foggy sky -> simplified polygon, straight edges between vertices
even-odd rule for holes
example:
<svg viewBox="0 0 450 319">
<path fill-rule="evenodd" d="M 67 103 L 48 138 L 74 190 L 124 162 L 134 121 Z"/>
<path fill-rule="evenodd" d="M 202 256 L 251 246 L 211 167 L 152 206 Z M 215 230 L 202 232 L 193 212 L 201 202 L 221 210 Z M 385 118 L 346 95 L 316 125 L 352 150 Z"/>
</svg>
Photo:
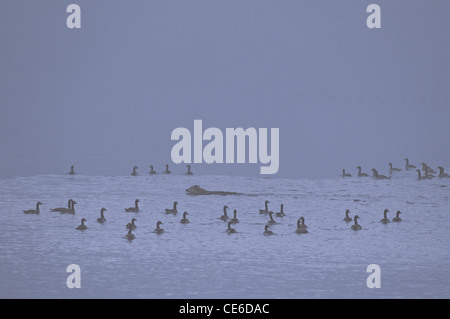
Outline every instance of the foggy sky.
<svg viewBox="0 0 450 319">
<path fill-rule="evenodd" d="M 168 162 L 173 173 L 184 172 L 185 166 L 171 163 L 170 152 L 175 142 L 170 140 L 172 129 L 185 126 L 192 131 L 194 119 L 203 119 L 203 127 L 234 128 L 263 127 L 280 129 L 280 168 L 275 177 L 322 178 L 338 176 L 343 168 L 354 174 L 358 164 L 367 172 L 374 166 L 384 175 L 390 162 L 399 167 L 404 167 L 403 157 L 408 157 L 415 164 L 425 161 L 432 166 L 443 165 L 450 171 L 450 18 L 450 2 L 446 0 L 361 1 L 237 0 L 108 1 L 104 0 L 42 1 L 2 0 L 0 6 L 0 177 L 66 173 L 73 163 L 78 172 L 89 175 L 128 175 L 136 164 L 144 174 L 152 163 L 159 173 Z M 259 176 L 259 164 L 192 164 L 194 173 Z M 382 12 L 382 29 L 371 30 L 366 27 L 366 7 L 371 3 L 380 4 Z M 79 4 L 82 12 L 81 29 L 68 29 L 66 7 L 71 3 Z"/>
</svg>

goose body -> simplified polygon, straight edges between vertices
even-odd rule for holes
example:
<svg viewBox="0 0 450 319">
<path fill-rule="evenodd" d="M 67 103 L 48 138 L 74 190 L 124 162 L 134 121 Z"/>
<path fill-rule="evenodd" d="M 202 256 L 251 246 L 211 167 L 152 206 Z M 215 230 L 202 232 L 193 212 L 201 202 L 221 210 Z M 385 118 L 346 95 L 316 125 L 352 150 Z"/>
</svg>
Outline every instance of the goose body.
<svg viewBox="0 0 450 319">
<path fill-rule="evenodd" d="M 439 166 L 438 169 L 439 169 L 439 173 L 438 177 L 441 178 L 450 178 L 450 174 L 449 176 L 448 174 L 444 172 L 444 168 L 441 166 Z"/>
<path fill-rule="evenodd" d="M 361 166 L 357 166 L 356 168 L 358 169 L 358 175 L 356 176 L 361 177 L 367 177 L 370 176 L 366 173 L 362 173 L 361 170 Z"/>
<path fill-rule="evenodd" d="M 270 201 L 266 200 L 265 203 L 265 208 L 264 210 L 260 209 L 259 212 L 261 214 L 268 214 L 269 212 L 268 207 L 268 203 L 270 203 Z"/>
<path fill-rule="evenodd" d="M 269 226 L 267 223 L 265 226 L 265 231 L 262 233 L 267 236 L 274 235 L 273 231 L 269 230 Z"/>
<path fill-rule="evenodd" d="M 402 220 L 399 216 L 401 213 L 402 212 L 398 210 L 396 213 L 396 217 L 393 218 L 393 222 L 401 222 Z"/>
<path fill-rule="evenodd" d="M 416 171 L 418 174 L 418 180 L 427 180 L 432 179 L 432 175 L 426 175 L 422 176 L 420 170 L 418 169 L 416 169 Z"/>
<path fill-rule="evenodd" d="M 384 217 L 379 221 L 384 224 L 390 223 L 390 221 L 387 217 L 387 212 L 389 212 L 388 208 L 387 210 L 386 208 L 384 211 Z"/>
<path fill-rule="evenodd" d="M 137 221 L 136 218 L 132 218 L 131 222 L 126 225 L 126 229 L 133 230 L 137 228 L 136 224 L 135 226 L 135 221 Z"/>
<path fill-rule="evenodd" d="M 306 233 L 308 233 L 307 227 L 308 226 L 304 225 L 304 219 L 305 218 L 301 217 L 297 220 L 297 228 L 295 232 L 299 234 Z"/>
<path fill-rule="evenodd" d="M 407 170 L 411 169 L 415 169 L 416 167 L 415 165 L 409 164 L 409 160 L 410 159 L 406 158 L 404 159 L 406 163 L 405 165 L 405 169 Z"/>
<path fill-rule="evenodd" d="M 100 218 L 97 219 L 97 222 L 102 223 L 106 222 L 106 218 L 104 216 L 104 211 L 108 211 L 104 208 L 101 208 L 101 213 L 100 211 L 101 215 Z"/>
<path fill-rule="evenodd" d="M 219 218 L 220 220 L 227 221 L 229 218 L 227 214 L 227 210 L 228 206 L 226 204 L 223 208 L 224 214 L 220 217 Z"/>
<path fill-rule="evenodd" d="M 358 224 L 357 219 L 359 219 L 359 217 L 360 216 L 356 215 L 354 217 L 354 225 L 351 226 L 351 229 L 357 231 L 357 230 L 361 230 L 363 228 Z"/>
<path fill-rule="evenodd" d="M 157 174 L 156 170 L 155 172 L 154 169 L 153 165 L 150 165 L 149 168 L 151 169 L 149 173 L 151 175 Z"/>
<path fill-rule="evenodd" d="M 350 211 L 347 209 L 345 212 L 345 219 L 344 217 L 343 221 L 348 222 L 352 221 L 353 219 L 350 217 L 349 216 Z"/>
<path fill-rule="evenodd" d="M 88 227 L 83 223 L 87 220 L 84 218 L 81 219 L 81 224 L 75 229 L 80 230 L 86 230 Z"/>
<path fill-rule="evenodd" d="M 165 170 L 163 173 L 166 174 L 171 174 L 171 171 L 169 169 L 169 165 L 167 164 L 165 164 L 166 169 Z"/>
<path fill-rule="evenodd" d="M 277 212 L 275 215 L 278 217 L 282 217 L 286 216 L 283 209 L 284 207 L 283 203 L 282 205 L 281 203 L 280 212 Z"/>
<path fill-rule="evenodd" d="M 269 218 L 270 218 L 268 222 L 267 223 L 268 225 L 272 225 L 277 223 L 273 218 L 273 212 L 271 211 L 269 211 Z"/>
<path fill-rule="evenodd" d="M 131 240 L 135 239 L 135 235 L 132 233 L 133 229 L 131 228 L 129 228 L 128 232 L 125 236 L 125 238 L 126 238 L 131 241 Z"/>
<path fill-rule="evenodd" d="M 229 223 L 234 224 L 239 223 L 239 219 L 237 217 L 237 211 L 235 208 L 233 212 L 234 216 L 232 219 L 230 219 Z"/>
<path fill-rule="evenodd" d="M 392 172 L 397 172 L 401 171 L 401 169 L 393 167 L 393 164 L 392 163 L 388 163 L 389 167 L 389 171 L 392 176 Z"/>
<path fill-rule="evenodd" d="M 176 200 L 173 205 L 173 209 L 165 209 L 165 213 L 168 214 L 174 214 L 174 215 L 178 213 L 177 208 L 178 203 Z"/>
<path fill-rule="evenodd" d="M 71 168 L 71 170 L 66 174 L 71 175 L 76 175 L 76 172 L 74 170 L 74 165 L 72 165 Z"/>
<path fill-rule="evenodd" d="M 348 173 L 345 172 L 345 168 L 344 170 L 343 168 L 341 177 L 351 177 L 352 175 Z"/>
<path fill-rule="evenodd" d="M 231 227 L 231 223 L 232 224 L 230 220 L 228 223 L 228 227 L 226 231 L 228 234 L 235 233 L 236 233 L 236 230 L 235 229 Z"/>
<path fill-rule="evenodd" d="M 134 165 L 133 170 L 131 174 L 132 176 L 136 176 L 139 174 L 136 172 L 136 168 L 137 170 L 138 168 L 139 167 L 135 166 Z"/>
<path fill-rule="evenodd" d="M 188 169 L 186 173 L 186 175 L 193 175 L 193 173 L 191 171 L 191 166 L 190 165 L 186 165 L 186 166 Z"/>
<path fill-rule="evenodd" d="M 72 199 L 69 199 L 68 202 L 68 207 L 66 208 L 67 207 L 62 207 L 50 209 L 51 212 L 62 212 L 70 210 L 72 207 Z"/>
<path fill-rule="evenodd" d="M 180 221 L 180 223 L 185 224 L 190 223 L 189 219 L 186 218 L 186 215 L 188 215 L 188 212 L 184 212 L 183 215 L 183 217 Z"/>
<path fill-rule="evenodd" d="M 77 202 L 73 200 L 70 200 L 71 206 L 70 208 L 61 210 L 60 213 L 63 214 L 75 214 L 75 204 L 77 204 Z"/>
<path fill-rule="evenodd" d="M 372 168 L 373 176 L 372 176 L 373 178 L 378 180 L 391 179 L 391 176 L 380 175 L 376 169 L 374 168 Z"/>
<path fill-rule="evenodd" d="M 38 214 L 36 215 L 40 214 L 40 211 L 39 206 L 43 204 L 39 201 L 36 204 L 36 209 L 23 210 L 24 213 L 27 214 Z"/>
<path fill-rule="evenodd" d="M 136 199 L 135 202 L 135 206 L 133 207 L 125 208 L 125 212 L 139 212 L 139 210 L 138 203 L 140 202 L 139 199 Z"/>
<path fill-rule="evenodd" d="M 161 234 L 164 233 L 164 229 L 160 228 L 160 225 L 163 224 L 161 221 L 158 221 L 155 229 L 153 232 L 157 234 Z"/>
</svg>

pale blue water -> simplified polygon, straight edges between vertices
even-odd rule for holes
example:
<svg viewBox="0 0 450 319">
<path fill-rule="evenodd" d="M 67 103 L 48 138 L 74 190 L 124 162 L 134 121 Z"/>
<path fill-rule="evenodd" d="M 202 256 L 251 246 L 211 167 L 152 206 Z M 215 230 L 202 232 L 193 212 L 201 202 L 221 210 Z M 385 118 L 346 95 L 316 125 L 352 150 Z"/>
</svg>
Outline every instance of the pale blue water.
<svg viewBox="0 0 450 319">
<path fill-rule="evenodd" d="M 450 201 L 450 179 L 418 181 L 414 172 L 402 172 L 389 181 L 376 181 L 370 178 L 326 179 L 317 180 L 207 176 L 160 175 L 152 176 L 64 176 L 54 175 L 16 178 L 0 181 L 0 298 L 450 298 L 450 292 Z M 269 208 L 278 211 L 282 202 L 287 216 L 271 228 L 277 234 L 268 238 L 262 235 L 268 216 L 258 214 L 266 199 L 270 200 Z M 188 196 L 184 190 L 195 183 L 209 190 L 224 190 L 253 194 L 257 196 Z M 227 235 L 225 223 L 219 219 L 224 205 L 229 205 L 229 216 L 236 207 L 240 223 L 233 226 L 239 233 Z M 73 262 L 81 266 L 81 289 L 68 289 L 66 267 Z M 381 267 L 381 289 L 368 289 L 366 267 L 374 263 Z M 49 212 L 49 208 L 65 206 L 70 197 L 78 202 L 75 216 Z M 346 208 L 351 210 L 351 216 L 358 213 L 363 230 L 355 232 L 350 229 L 351 223 L 342 222 Z M 403 222 L 384 225 L 379 222 L 386 207 L 390 210 L 388 216 L 391 220 L 397 210 L 401 210 Z M 130 242 L 125 239 L 125 226 L 133 216 L 137 219 L 136 239 Z M 296 220 L 304 215 L 309 234 L 295 234 Z M 34 208 L 37 201 L 43 202 L 40 215 L 25 215 L 21 210 Z M 125 213 L 123 208 L 133 206 L 136 198 L 140 199 L 141 213 Z M 179 203 L 177 216 L 165 215 L 164 208 L 170 208 L 176 199 Z M 163 221 L 164 235 L 152 233 L 157 220 Z M 101 207 L 107 208 L 105 224 L 96 223 Z M 190 224 L 185 225 L 178 223 L 184 210 L 189 212 Z M 83 232 L 75 230 L 83 216 L 89 229 Z"/>
</svg>

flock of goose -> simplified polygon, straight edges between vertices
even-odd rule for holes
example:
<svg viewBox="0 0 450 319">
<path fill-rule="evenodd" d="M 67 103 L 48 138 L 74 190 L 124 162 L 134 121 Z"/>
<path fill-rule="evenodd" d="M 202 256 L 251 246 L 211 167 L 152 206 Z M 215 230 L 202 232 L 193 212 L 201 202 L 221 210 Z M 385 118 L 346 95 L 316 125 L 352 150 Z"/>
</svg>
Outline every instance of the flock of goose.
<svg viewBox="0 0 450 319">
<path fill-rule="evenodd" d="M 140 174 L 136 171 L 140 168 L 137 166 L 133 166 L 133 168 L 131 174 L 133 176 L 137 176 Z M 152 165 L 149 166 L 150 170 L 148 173 L 150 175 L 154 175 L 158 173 L 154 170 L 154 166 Z M 161 173 L 166 174 L 171 174 L 171 172 L 169 169 L 169 165 L 167 164 L 165 164 L 165 170 Z M 77 174 L 74 169 L 74 165 L 72 165 L 69 172 L 66 174 L 71 175 L 75 175 Z M 191 167 L 190 165 L 186 165 L 187 169 L 186 175 L 193 175 L 193 172 L 191 171 Z"/>
<path fill-rule="evenodd" d="M 415 170 L 418 174 L 418 180 L 429 180 L 437 176 L 433 174 L 437 174 L 437 171 L 433 169 L 424 162 L 421 163 L 423 169 L 419 169 L 414 165 L 410 163 L 408 158 L 404 158 L 406 171 L 411 170 Z M 371 169 L 372 173 L 372 178 L 379 180 L 387 179 L 391 179 L 394 172 L 399 172 L 402 170 L 399 168 L 395 168 L 392 163 L 388 163 L 389 167 L 389 176 L 379 174 L 377 169 L 373 168 Z M 437 177 L 442 178 L 450 178 L 450 175 L 444 172 L 444 168 L 442 166 L 438 166 L 439 173 Z M 361 166 L 357 166 L 358 172 L 357 177 L 369 177 L 368 173 L 363 173 Z M 341 177 L 352 177 L 352 175 L 348 173 L 343 168 Z M 422 176 L 421 170 L 424 172 Z"/>
</svg>

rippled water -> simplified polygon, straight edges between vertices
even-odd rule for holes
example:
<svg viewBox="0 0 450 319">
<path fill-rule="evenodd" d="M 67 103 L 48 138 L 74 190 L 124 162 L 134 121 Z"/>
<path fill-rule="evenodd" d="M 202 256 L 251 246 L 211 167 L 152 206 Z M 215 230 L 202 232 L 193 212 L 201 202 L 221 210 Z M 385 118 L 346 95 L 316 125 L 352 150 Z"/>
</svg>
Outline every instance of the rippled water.
<svg viewBox="0 0 450 319">
<path fill-rule="evenodd" d="M 0 298 L 297 298 L 450 298 L 449 202 L 450 180 L 417 181 L 414 173 L 402 172 L 389 181 L 377 181 L 370 178 L 324 179 L 317 180 L 207 176 L 160 175 L 152 176 L 63 176 L 53 175 L 17 178 L 0 181 Z M 276 219 L 278 223 L 271 228 L 277 235 L 267 237 L 262 235 L 268 216 L 258 214 L 266 199 L 270 200 L 269 208 L 278 211 L 282 202 L 287 217 Z M 189 196 L 184 190 L 195 183 L 207 189 L 242 192 L 253 196 Z M 240 222 L 233 226 L 238 232 L 230 235 L 225 232 L 227 225 L 219 219 L 224 205 L 230 206 L 229 215 L 237 208 Z M 73 262 L 81 267 L 81 289 L 68 289 L 66 267 Z M 381 289 L 368 289 L 366 266 L 374 263 L 381 267 Z M 65 206 L 69 197 L 77 201 L 75 216 L 49 212 L 49 208 Z M 363 231 L 353 232 L 350 224 L 342 221 L 346 209 L 359 216 Z M 386 207 L 392 212 L 387 215 L 391 220 L 396 210 L 401 210 L 403 222 L 384 225 L 379 222 Z M 137 219 L 136 239 L 131 242 L 125 239 L 125 226 L 133 216 Z M 296 220 L 304 215 L 309 234 L 295 234 Z M 21 210 L 34 208 L 37 201 L 43 202 L 40 215 L 25 215 Z M 139 213 L 125 213 L 123 208 L 133 206 L 136 198 L 141 200 Z M 177 216 L 165 215 L 164 208 L 170 208 L 176 199 L 179 203 Z M 164 222 L 165 234 L 159 235 L 152 232 L 158 219 Z M 107 208 L 105 224 L 96 223 L 101 207 Z M 87 219 L 88 231 L 75 231 L 82 217 Z M 184 225 L 179 222 L 183 211 L 188 211 L 191 223 Z"/>
</svg>

